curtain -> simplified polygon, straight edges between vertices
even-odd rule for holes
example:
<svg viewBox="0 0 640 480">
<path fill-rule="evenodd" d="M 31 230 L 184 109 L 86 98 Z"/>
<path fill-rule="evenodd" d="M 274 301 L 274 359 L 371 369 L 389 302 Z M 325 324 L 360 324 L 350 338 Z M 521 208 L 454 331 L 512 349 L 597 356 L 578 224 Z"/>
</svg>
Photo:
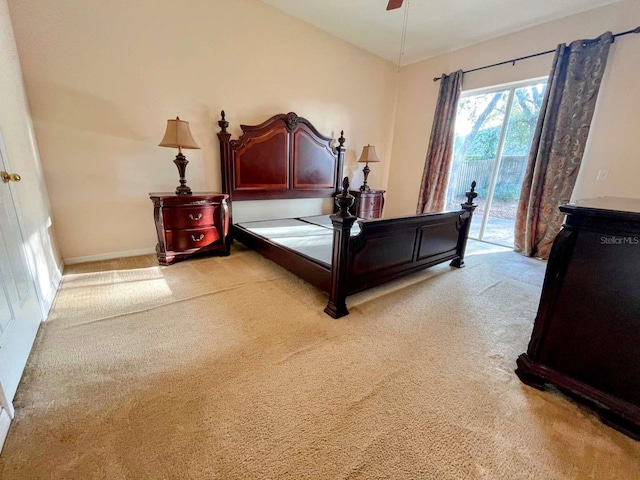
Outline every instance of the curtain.
<svg viewBox="0 0 640 480">
<path fill-rule="evenodd" d="M 438 99 L 420 189 L 416 212 L 418 214 L 443 210 L 445 206 L 454 142 L 455 122 L 458 102 L 460 95 L 464 71 L 460 70 L 449 75 L 442 75 Z"/>
<path fill-rule="evenodd" d="M 527 256 L 547 259 L 552 244 L 561 227 L 563 216 L 557 207 L 569 201 L 575 184 L 586 143 L 599 89 L 613 37 L 610 31 L 595 39 L 575 41 L 568 46 L 564 44 L 558 45 L 549 78 L 529 156 L 518 206 L 515 229 L 515 250 Z"/>
</svg>

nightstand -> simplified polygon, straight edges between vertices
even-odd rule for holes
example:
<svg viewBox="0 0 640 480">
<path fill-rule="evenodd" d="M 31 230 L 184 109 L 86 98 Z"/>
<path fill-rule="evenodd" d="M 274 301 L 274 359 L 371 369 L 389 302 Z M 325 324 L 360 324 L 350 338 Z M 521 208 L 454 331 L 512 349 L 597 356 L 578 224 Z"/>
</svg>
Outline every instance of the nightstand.
<svg viewBox="0 0 640 480">
<path fill-rule="evenodd" d="M 384 190 L 368 190 L 364 191 L 359 190 L 350 192 L 355 198 L 355 202 L 351 209 L 351 213 L 356 216 L 363 219 L 372 219 L 381 218 L 384 204 Z"/>
<path fill-rule="evenodd" d="M 228 195 L 217 193 L 195 193 L 191 195 L 176 195 L 172 193 L 150 193 L 149 195 L 154 205 L 154 217 L 158 240 L 156 248 L 158 260 L 161 265 L 170 265 L 176 261 L 203 254 L 218 255 L 230 255 L 229 218 L 227 201 Z"/>
</svg>

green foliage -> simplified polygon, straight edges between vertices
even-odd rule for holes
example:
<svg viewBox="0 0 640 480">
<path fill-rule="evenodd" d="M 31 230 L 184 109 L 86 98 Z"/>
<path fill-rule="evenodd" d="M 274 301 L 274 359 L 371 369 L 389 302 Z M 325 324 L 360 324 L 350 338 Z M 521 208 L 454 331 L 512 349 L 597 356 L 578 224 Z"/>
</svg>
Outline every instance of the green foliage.
<svg viewBox="0 0 640 480">
<path fill-rule="evenodd" d="M 491 159 L 495 157 L 498 147 L 501 129 L 500 126 L 480 129 L 471 145 L 464 154 L 464 159 L 475 157 L 481 159 Z"/>
<path fill-rule="evenodd" d="M 520 198 L 521 184 L 519 183 L 502 183 L 498 182 L 495 189 L 493 198 L 506 201 L 516 201 Z"/>
<path fill-rule="evenodd" d="M 464 118 L 474 126 L 467 135 L 457 135 L 455 141 L 455 158 L 459 160 L 472 158 L 485 159 L 495 158 L 497 152 L 506 106 L 506 91 L 465 98 L 460 101 L 458 112 L 458 118 Z M 503 153 L 507 156 L 523 156 L 528 154 L 531 142 L 536 125 L 544 91 L 544 86 L 536 86 L 519 88 L 515 90 L 510 116 L 508 122 Z M 477 121 L 482 121 L 482 125 L 477 125 Z"/>
</svg>

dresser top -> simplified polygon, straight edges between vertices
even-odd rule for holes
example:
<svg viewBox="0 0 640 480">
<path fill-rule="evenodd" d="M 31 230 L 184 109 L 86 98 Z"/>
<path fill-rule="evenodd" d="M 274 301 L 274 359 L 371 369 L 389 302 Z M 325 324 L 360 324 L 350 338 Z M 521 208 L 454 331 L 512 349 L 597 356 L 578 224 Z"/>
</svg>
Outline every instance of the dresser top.
<svg viewBox="0 0 640 480">
<path fill-rule="evenodd" d="M 625 217 L 631 220 L 640 220 L 640 198 L 608 197 L 602 197 L 583 199 L 579 200 L 560 206 L 560 210 L 564 213 L 571 215 L 571 214 L 592 216 L 606 216 Z"/>
<path fill-rule="evenodd" d="M 186 199 L 199 197 L 203 197 L 228 198 L 227 194 L 216 192 L 195 192 L 191 194 L 178 195 L 173 192 L 151 192 L 148 197 L 156 197 L 161 198 L 172 197 L 176 197 Z"/>
<path fill-rule="evenodd" d="M 364 194 L 377 195 L 381 195 L 385 193 L 387 191 L 383 190 L 372 189 L 368 190 L 349 190 L 350 193 L 355 196 Z"/>
<path fill-rule="evenodd" d="M 176 195 L 174 192 L 161 192 L 159 193 L 149 193 L 149 197 L 156 205 L 163 206 L 196 206 L 209 203 L 222 202 L 229 198 L 227 194 L 209 192 L 198 192 L 191 194 Z"/>
</svg>

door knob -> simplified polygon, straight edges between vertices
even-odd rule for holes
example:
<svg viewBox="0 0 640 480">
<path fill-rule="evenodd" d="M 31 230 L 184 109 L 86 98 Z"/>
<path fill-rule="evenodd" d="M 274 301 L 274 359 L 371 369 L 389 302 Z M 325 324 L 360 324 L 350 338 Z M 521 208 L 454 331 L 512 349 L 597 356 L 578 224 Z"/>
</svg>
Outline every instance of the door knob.
<svg viewBox="0 0 640 480">
<path fill-rule="evenodd" d="M 20 175 L 15 173 L 11 174 L 10 174 L 5 171 L 1 171 L 0 173 L 0 177 L 4 183 L 7 183 L 11 181 L 16 182 L 17 182 L 21 181 L 21 177 Z"/>
</svg>

